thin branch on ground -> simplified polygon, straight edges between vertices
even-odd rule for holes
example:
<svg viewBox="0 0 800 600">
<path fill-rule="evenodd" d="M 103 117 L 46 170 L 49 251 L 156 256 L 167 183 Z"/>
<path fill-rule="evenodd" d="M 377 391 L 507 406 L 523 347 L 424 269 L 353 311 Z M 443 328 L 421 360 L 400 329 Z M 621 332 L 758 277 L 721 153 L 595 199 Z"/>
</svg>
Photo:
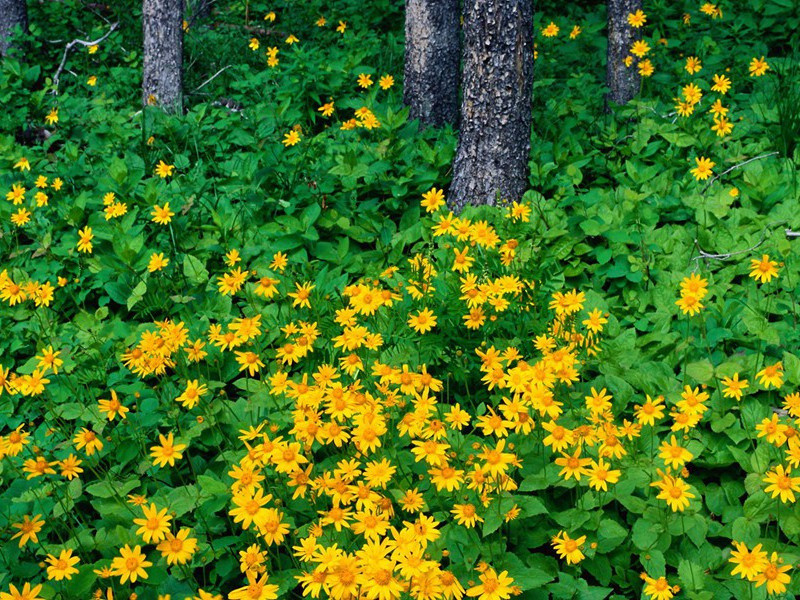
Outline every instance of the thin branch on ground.
<svg viewBox="0 0 800 600">
<path fill-rule="evenodd" d="M 227 65 L 219 70 L 213 75 L 196 88 L 191 92 L 192 94 L 197 92 L 201 89 L 206 85 L 212 81 L 218 76 L 228 69 L 232 67 L 232 65 Z"/>
<path fill-rule="evenodd" d="M 53 88 L 52 93 L 57 95 L 60 76 L 64 69 L 69 52 L 74 46 L 79 45 L 87 47 L 93 46 L 99 44 L 107 38 L 116 30 L 120 22 L 116 22 L 111 25 L 109 31 L 107 32 L 101 37 L 95 40 L 88 41 L 86 40 L 74 39 L 66 45 L 64 51 L 62 59 L 56 72 L 53 77 Z"/>
<path fill-rule="evenodd" d="M 694 244 L 700 254 L 690 259 L 696 263 L 701 259 L 707 260 L 718 260 L 723 261 L 735 256 L 749 253 L 756 249 L 763 244 L 766 238 L 767 229 L 765 228 L 761 234 L 760 240 L 754 245 L 746 249 L 725 253 L 718 253 L 718 254 L 706 252 L 701 248 L 697 239 L 694 240 Z"/>
<path fill-rule="evenodd" d="M 704 194 L 713 183 L 725 175 L 736 169 L 740 168 L 754 161 L 774 156 L 779 154 L 778 150 L 769 153 L 750 158 L 729 168 L 711 179 L 702 190 L 701 194 Z"/>
</svg>

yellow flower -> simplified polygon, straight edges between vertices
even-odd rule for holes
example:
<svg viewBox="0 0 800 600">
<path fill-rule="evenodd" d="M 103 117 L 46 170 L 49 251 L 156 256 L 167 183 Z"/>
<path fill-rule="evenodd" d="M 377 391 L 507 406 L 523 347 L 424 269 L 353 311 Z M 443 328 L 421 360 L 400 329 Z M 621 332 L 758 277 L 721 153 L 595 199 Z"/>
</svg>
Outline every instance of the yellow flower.
<svg viewBox="0 0 800 600">
<path fill-rule="evenodd" d="M 783 594 L 786 590 L 786 584 L 790 583 L 791 577 L 785 572 L 792 568 L 792 564 L 780 566 L 782 562 L 777 553 L 773 552 L 763 569 L 755 578 L 756 583 L 755 587 L 759 587 L 766 584 L 768 594 Z"/>
<path fill-rule="evenodd" d="M 760 58 L 753 58 L 749 65 L 749 73 L 751 77 L 756 76 L 763 76 L 770 67 L 763 56 Z"/>
<path fill-rule="evenodd" d="M 557 535 L 552 538 L 551 543 L 559 557 L 566 560 L 568 564 L 576 564 L 583 560 L 585 557 L 581 549 L 586 540 L 586 536 L 582 536 L 576 539 L 571 539 L 565 531 L 559 531 Z"/>
<path fill-rule="evenodd" d="M 163 206 L 155 205 L 151 213 L 152 221 L 161 225 L 166 225 L 170 223 L 175 213 L 170 210 L 169 202 L 165 202 Z"/>
<path fill-rule="evenodd" d="M 334 103 L 332 100 L 329 102 L 324 104 L 318 108 L 318 111 L 321 112 L 323 117 L 328 117 L 332 115 L 334 111 Z"/>
<path fill-rule="evenodd" d="M 555 23 L 551 21 L 546 27 L 542 29 L 542 35 L 545 37 L 554 37 L 558 35 L 560 29 Z"/>
<path fill-rule="evenodd" d="M 672 587 L 669 584 L 666 578 L 662 576 L 657 579 L 655 579 L 643 574 L 643 578 L 645 582 L 644 592 L 650 600 L 670 600 L 674 595 Z"/>
<path fill-rule="evenodd" d="M 512 585 L 515 581 L 509 576 L 507 571 L 503 571 L 498 574 L 493 568 L 489 568 L 479 575 L 479 579 L 481 583 L 470 588 L 466 591 L 467 597 L 478 597 L 478 600 L 504 600 L 509 599 L 513 590 Z"/>
<path fill-rule="evenodd" d="M 765 489 L 765 493 L 770 493 L 772 498 L 779 497 L 782 503 L 795 503 L 795 497 L 794 492 L 800 492 L 800 477 L 792 477 L 790 474 L 791 468 L 784 469 L 783 465 L 779 465 L 767 472 L 763 482 L 770 484 Z"/>
<path fill-rule="evenodd" d="M 155 174 L 162 178 L 165 178 L 173 175 L 175 167 L 166 163 L 161 159 L 158 164 L 155 168 Z"/>
<path fill-rule="evenodd" d="M 139 578 L 146 579 L 149 577 L 144 567 L 152 566 L 152 563 L 146 560 L 146 555 L 142 555 L 140 546 L 136 545 L 132 550 L 127 543 L 120 551 L 120 556 L 113 558 L 111 566 L 112 574 L 120 577 L 120 583 L 124 583 L 129 580 L 134 584 Z"/>
<path fill-rule="evenodd" d="M 431 310 L 426 308 L 414 314 L 411 314 L 408 319 L 408 325 L 418 333 L 424 334 L 425 333 L 432 330 L 437 324 L 437 318 Z"/>
<path fill-rule="evenodd" d="M 689 75 L 693 75 L 700 72 L 702 70 L 703 66 L 699 59 L 695 56 L 691 56 L 686 59 L 686 66 L 684 67 Z"/>
<path fill-rule="evenodd" d="M 724 95 L 728 92 L 731 87 L 731 80 L 727 76 L 723 75 L 714 74 L 712 78 L 713 84 L 711 90 L 719 93 Z"/>
<path fill-rule="evenodd" d="M 776 261 L 772 261 L 768 255 L 764 253 L 760 261 L 756 259 L 751 259 L 750 269 L 751 269 L 749 276 L 760 283 L 769 283 L 772 279 L 777 277 L 778 273 L 778 264 Z"/>
<path fill-rule="evenodd" d="M 736 566 L 731 572 L 731 576 L 740 575 L 740 577 L 749 581 L 755 581 L 755 578 L 762 573 L 767 564 L 767 553 L 761 550 L 762 544 L 757 544 L 752 550 L 748 550 L 745 544 L 741 542 L 733 541 L 734 548 L 728 561 Z"/>
<path fill-rule="evenodd" d="M 81 252 L 87 253 L 91 253 L 93 248 L 92 241 L 93 237 L 92 229 L 87 226 L 78 232 L 79 236 L 79 240 L 77 244 L 77 249 Z"/>
<path fill-rule="evenodd" d="M 715 165 L 715 163 L 709 159 L 704 157 L 697 157 L 695 158 L 697 166 L 690 171 L 696 180 L 707 180 L 713 173 L 712 169 Z"/>
<path fill-rule="evenodd" d="M 373 81 L 370 74 L 361 73 L 358 77 L 358 85 L 363 88 L 366 89 L 373 85 Z"/>
<path fill-rule="evenodd" d="M 256 38 L 254 37 L 249 40 L 249 48 L 254 51 L 258 50 L 260 46 L 260 41 Z"/>
<path fill-rule="evenodd" d="M 783 366 L 781 360 L 771 365 L 767 365 L 755 375 L 760 382 L 767 390 L 771 386 L 779 389 L 783 383 Z"/>
<path fill-rule="evenodd" d="M 347 25 L 346 21 L 342 21 L 340 20 L 336 29 L 337 32 L 344 34 L 346 30 L 347 26 Z"/>
<path fill-rule="evenodd" d="M 61 551 L 58 557 L 51 554 L 47 554 L 46 561 L 48 563 L 47 572 L 48 580 L 53 580 L 60 581 L 64 579 L 70 580 L 74 574 L 79 573 L 78 569 L 74 567 L 80 560 L 78 556 L 72 556 L 72 549 L 66 549 Z"/>
<path fill-rule="evenodd" d="M 297 131 L 293 129 L 288 133 L 285 134 L 282 142 L 285 147 L 290 147 L 295 145 L 301 141 L 301 137 Z"/>
<path fill-rule="evenodd" d="M 426 212 L 430 213 L 434 212 L 440 208 L 445 204 L 444 195 L 444 190 L 433 187 L 427 192 L 425 192 L 422 196 L 421 206 L 426 209 Z"/>
<path fill-rule="evenodd" d="M 22 522 L 16 523 L 12 523 L 11 527 L 20 530 L 9 538 L 12 539 L 20 538 L 18 544 L 20 548 L 24 547 L 29 540 L 36 544 L 39 542 L 38 535 L 46 521 L 41 520 L 42 515 L 38 514 L 32 517 L 24 514 Z"/>
<path fill-rule="evenodd" d="M 747 379 L 739 380 L 739 375 L 737 371 L 732 377 L 724 377 L 721 381 L 724 387 L 723 392 L 723 397 L 734 398 L 737 400 L 742 400 L 743 390 L 747 388 L 749 383 Z"/>
<path fill-rule="evenodd" d="M 172 432 L 165 436 L 159 433 L 159 444 L 150 448 L 154 466 L 166 466 L 164 465 L 174 466 L 176 460 L 180 460 L 183 455 L 181 451 L 186 448 L 186 444 L 178 444 L 174 443 L 174 438 Z"/>
<path fill-rule="evenodd" d="M 57 123 L 59 121 L 58 108 L 53 108 L 45 117 L 45 122 L 50 125 Z"/>
<path fill-rule="evenodd" d="M 160 270 L 167 266 L 169 262 L 169 259 L 165 257 L 163 253 L 153 253 L 150 257 L 148 265 L 148 271 L 152 273 Z"/>
<path fill-rule="evenodd" d="M 9 592 L 0 592 L 0 600 L 45 600 L 38 595 L 41 592 L 43 585 L 39 584 L 34 586 L 26 582 L 21 590 L 12 584 L 9 584 Z"/>
<path fill-rule="evenodd" d="M 569 35 L 570 39 L 576 39 L 582 32 L 581 26 L 575 25 L 571 31 Z"/>
<path fill-rule="evenodd" d="M 386 90 L 390 88 L 394 85 L 394 79 L 392 75 L 387 74 L 382 76 L 379 80 L 379 85 L 382 90 Z"/>
<path fill-rule="evenodd" d="M 640 9 L 635 12 L 628 14 L 627 19 L 628 24 L 635 28 L 640 28 L 646 23 L 647 19 L 646 15 Z"/>
</svg>

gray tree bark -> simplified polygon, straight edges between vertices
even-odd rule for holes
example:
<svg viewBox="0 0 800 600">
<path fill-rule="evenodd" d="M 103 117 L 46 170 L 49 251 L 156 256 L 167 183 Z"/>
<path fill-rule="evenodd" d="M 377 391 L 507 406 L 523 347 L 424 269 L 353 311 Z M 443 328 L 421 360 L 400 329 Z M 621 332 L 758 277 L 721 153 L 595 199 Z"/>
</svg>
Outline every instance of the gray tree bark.
<svg viewBox="0 0 800 600">
<path fill-rule="evenodd" d="M 144 49 L 143 86 L 143 105 L 154 104 L 162 107 L 169 112 L 180 112 L 182 108 L 183 32 L 182 26 L 183 16 L 183 0 L 143 0 L 143 27 Z"/>
<path fill-rule="evenodd" d="M 459 141 L 453 165 L 454 173 L 449 192 L 449 204 L 457 212 L 467 205 L 494 205 L 499 200 L 519 200 L 528 187 L 530 143 L 532 115 L 533 59 L 533 0 L 465 0 L 463 68 L 463 92 Z"/>
<path fill-rule="evenodd" d="M 458 117 L 458 99 L 460 44 L 460 19 L 459 0 L 405 0 L 405 59 L 403 101 L 410 107 L 410 118 L 419 120 L 423 125 L 440 126 L 446 123 L 454 124 Z"/>
<path fill-rule="evenodd" d="M 19 26 L 23 31 L 27 30 L 27 9 L 25 0 L 0 0 L 0 57 L 6 56 L 12 45 L 12 36 L 16 27 Z"/>
<path fill-rule="evenodd" d="M 607 86 L 609 90 L 606 99 L 606 103 L 613 102 L 619 105 L 627 104 L 638 92 L 640 87 L 640 76 L 637 68 L 634 63 L 630 67 L 626 67 L 623 61 L 629 55 L 632 44 L 641 37 L 637 30 L 629 25 L 627 21 L 628 14 L 641 9 L 642 0 L 608 0 L 607 5 L 608 14 L 607 19 L 608 35 L 607 58 Z"/>
</svg>

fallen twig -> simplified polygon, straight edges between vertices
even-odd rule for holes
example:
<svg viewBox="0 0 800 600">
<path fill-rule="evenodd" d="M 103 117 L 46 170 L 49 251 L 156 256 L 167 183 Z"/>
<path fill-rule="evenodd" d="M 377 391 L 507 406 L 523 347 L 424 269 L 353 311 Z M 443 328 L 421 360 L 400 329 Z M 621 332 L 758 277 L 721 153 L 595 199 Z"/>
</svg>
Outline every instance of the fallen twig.
<svg viewBox="0 0 800 600">
<path fill-rule="evenodd" d="M 765 240 L 767 230 L 766 228 L 762 231 L 760 240 L 754 245 L 746 249 L 727 253 L 721 253 L 717 254 L 706 252 L 700 247 L 697 239 L 694 240 L 694 244 L 697 249 L 699 254 L 691 259 L 697 263 L 700 259 L 711 260 L 718 260 L 723 261 L 735 256 L 751 252 L 763 244 Z"/>
<path fill-rule="evenodd" d="M 794 231 L 788 228 L 785 230 L 785 234 L 787 238 L 800 238 L 800 231 Z"/>
<path fill-rule="evenodd" d="M 195 93 L 197 92 L 206 85 L 212 81 L 218 76 L 226 70 L 232 67 L 232 65 L 227 65 L 221 69 L 205 81 L 192 92 L 190 93 Z"/>
<path fill-rule="evenodd" d="M 95 40 L 89 41 L 85 40 L 75 39 L 68 43 L 65 47 L 61 62 L 53 77 L 53 88 L 52 93 L 57 95 L 58 93 L 59 78 L 64 69 L 67 57 L 70 50 L 77 45 L 88 47 L 96 45 L 100 43 L 110 36 L 113 31 L 115 31 L 119 24 L 119 22 L 115 22 L 110 27 L 109 31 L 101 37 Z"/>
<path fill-rule="evenodd" d="M 773 156 L 779 154 L 778 150 L 769 153 L 753 157 L 735 165 L 726 170 L 712 178 L 706 185 L 700 194 L 704 194 L 709 187 L 717 180 L 728 173 L 745 165 L 755 161 Z"/>
</svg>

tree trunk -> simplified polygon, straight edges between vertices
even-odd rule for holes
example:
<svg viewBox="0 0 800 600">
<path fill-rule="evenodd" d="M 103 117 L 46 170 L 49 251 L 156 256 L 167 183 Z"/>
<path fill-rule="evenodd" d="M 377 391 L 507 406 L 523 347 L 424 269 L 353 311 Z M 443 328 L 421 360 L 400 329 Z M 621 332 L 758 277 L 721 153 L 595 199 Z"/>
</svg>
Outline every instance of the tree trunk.
<svg viewBox="0 0 800 600">
<path fill-rule="evenodd" d="M 23 32 L 27 30 L 27 9 L 25 0 L 0 0 L 0 56 L 6 56 L 12 45 L 12 36 L 16 27 L 19 26 Z"/>
<path fill-rule="evenodd" d="M 458 103 L 460 30 L 459 21 L 460 17 L 459 0 L 405 0 L 406 11 L 405 22 L 405 59 L 403 101 L 410 107 L 410 118 L 419 120 L 424 125 L 440 126 L 446 123 L 455 123 L 458 117 Z"/>
<path fill-rule="evenodd" d="M 143 0 L 144 71 L 143 76 L 143 104 L 159 105 L 169 112 L 182 112 L 182 67 L 183 34 L 182 23 L 183 19 L 182 0 Z"/>
<path fill-rule="evenodd" d="M 466 205 L 494 205 L 499 200 L 519 200 L 527 188 L 528 182 L 532 112 L 533 56 L 533 0 L 466 0 L 465 9 L 463 66 L 463 92 L 459 141 L 453 166 L 454 173 L 449 193 L 449 203 L 458 212 Z"/>
<path fill-rule="evenodd" d="M 629 67 L 624 64 L 624 59 L 629 56 L 631 47 L 635 40 L 640 39 L 639 31 L 629 25 L 627 19 L 629 13 L 633 13 L 640 9 L 642 5 L 641 0 L 608 0 L 607 6 L 608 14 L 607 19 L 608 35 L 607 58 L 607 86 L 609 90 L 606 100 L 608 106 L 609 101 L 620 105 L 625 104 L 633 98 L 640 89 L 640 76 L 634 63 Z"/>
</svg>

